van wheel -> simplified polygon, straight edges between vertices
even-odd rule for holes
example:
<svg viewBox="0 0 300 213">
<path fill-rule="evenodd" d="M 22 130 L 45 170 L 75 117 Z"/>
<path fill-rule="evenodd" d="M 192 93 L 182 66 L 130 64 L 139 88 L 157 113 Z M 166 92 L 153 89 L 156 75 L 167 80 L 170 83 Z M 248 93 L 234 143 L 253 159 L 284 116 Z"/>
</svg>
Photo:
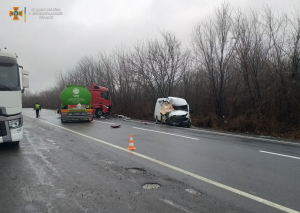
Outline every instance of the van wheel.
<svg viewBox="0 0 300 213">
<path fill-rule="evenodd" d="M 97 109 L 95 114 L 98 118 L 102 116 L 103 116 L 103 114 L 102 109 Z"/>
<path fill-rule="evenodd" d="M 168 125 L 171 125 L 169 117 L 166 121 L 167 126 Z"/>
<path fill-rule="evenodd" d="M 191 127 L 191 123 L 190 122 L 187 126 L 189 129 Z"/>
</svg>

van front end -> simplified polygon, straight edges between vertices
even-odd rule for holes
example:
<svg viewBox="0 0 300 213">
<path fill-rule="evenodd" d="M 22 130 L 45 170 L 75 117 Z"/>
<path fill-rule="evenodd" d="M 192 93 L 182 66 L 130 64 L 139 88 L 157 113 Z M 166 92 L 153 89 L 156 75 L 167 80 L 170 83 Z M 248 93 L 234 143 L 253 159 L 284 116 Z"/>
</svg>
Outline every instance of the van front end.
<svg viewBox="0 0 300 213">
<path fill-rule="evenodd" d="M 169 97 L 167 98 L 158 98 L 156 103 L 154 112 L 154 116 L 156 123 L 165 123 L 169 125 L 178 126 L 184 126 L 191 127 L 191 124 L 190 113 L 192 113 L 192 110 L 190 110 L 189 106 L 185 99 L 174 97 Z"/>
<path fill-rule="evenodd" d="M 175 115 L 168 118 L 169 119 L 168 122 L 170 125 L 179 126 L 186 126 L 190 127 L 191 123 L 190 117 L 189 119 L 186 115 Z"/>
<path fill-rule="evenodd" d="M 188 103 L 184 105 L 173 105 L 174 110 L 172 112 L 168 113 L 168 118 L 167 122 L 169 125 L 180 126 L 184 126 L 191 127 L 190 111 Z"/>
</svg>

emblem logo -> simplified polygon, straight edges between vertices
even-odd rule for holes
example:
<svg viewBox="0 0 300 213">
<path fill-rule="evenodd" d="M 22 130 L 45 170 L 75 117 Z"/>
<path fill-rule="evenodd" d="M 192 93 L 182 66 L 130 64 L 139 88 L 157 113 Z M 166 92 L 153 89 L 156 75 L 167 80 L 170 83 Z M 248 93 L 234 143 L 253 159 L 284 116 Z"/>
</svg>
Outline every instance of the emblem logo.
<svg viewBox="0 0 300 213">
<path fill-rule="evenodd" d="M 75 95 L 79 94 L 79 89 L 78 88 L 74 88 L 73 90 L 73 94 L 77 94 Z"/>
<path fill-rule="evenodd" d="M 19 7 L 13 7 L 14 11 L 10 11 L 9 14 L 10 18 L 12 15 L 13 17 L 14 15 L 13 20 L 19 20 L 19 17 L 17 16 L 23 16 L 23 11 L 21 10 L 22 11 L 18 11 Z"/>
</svg>

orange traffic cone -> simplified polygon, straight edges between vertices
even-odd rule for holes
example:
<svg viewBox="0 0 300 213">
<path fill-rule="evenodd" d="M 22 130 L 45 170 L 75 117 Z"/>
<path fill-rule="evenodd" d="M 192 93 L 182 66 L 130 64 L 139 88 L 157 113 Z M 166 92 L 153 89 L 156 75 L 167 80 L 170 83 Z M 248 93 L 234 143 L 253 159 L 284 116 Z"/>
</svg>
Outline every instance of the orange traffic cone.
<svg viewBox="0 0 300 213">
<path fill-rule="evenodd" d="M 132 151 L 133 150 L 137 149 L 134 147 L 134 143 L 132 133 L 130 136 L 129 145 L 127 149 Z"/>
</svg>

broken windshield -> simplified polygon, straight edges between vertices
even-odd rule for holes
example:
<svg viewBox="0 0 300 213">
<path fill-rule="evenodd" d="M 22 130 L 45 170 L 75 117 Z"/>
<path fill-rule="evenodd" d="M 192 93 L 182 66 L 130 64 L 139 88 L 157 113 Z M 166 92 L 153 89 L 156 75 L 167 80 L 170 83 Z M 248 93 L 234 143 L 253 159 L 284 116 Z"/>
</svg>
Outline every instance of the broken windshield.
<svg viewBox="0 0 300 213">
<path fill-rule="evenodd" d="M 188 106 L 187 105 L 183 105 L 179 106 L 173 105 L 174 110 L 179 110 L 188 111 Z"/>
</svg>

